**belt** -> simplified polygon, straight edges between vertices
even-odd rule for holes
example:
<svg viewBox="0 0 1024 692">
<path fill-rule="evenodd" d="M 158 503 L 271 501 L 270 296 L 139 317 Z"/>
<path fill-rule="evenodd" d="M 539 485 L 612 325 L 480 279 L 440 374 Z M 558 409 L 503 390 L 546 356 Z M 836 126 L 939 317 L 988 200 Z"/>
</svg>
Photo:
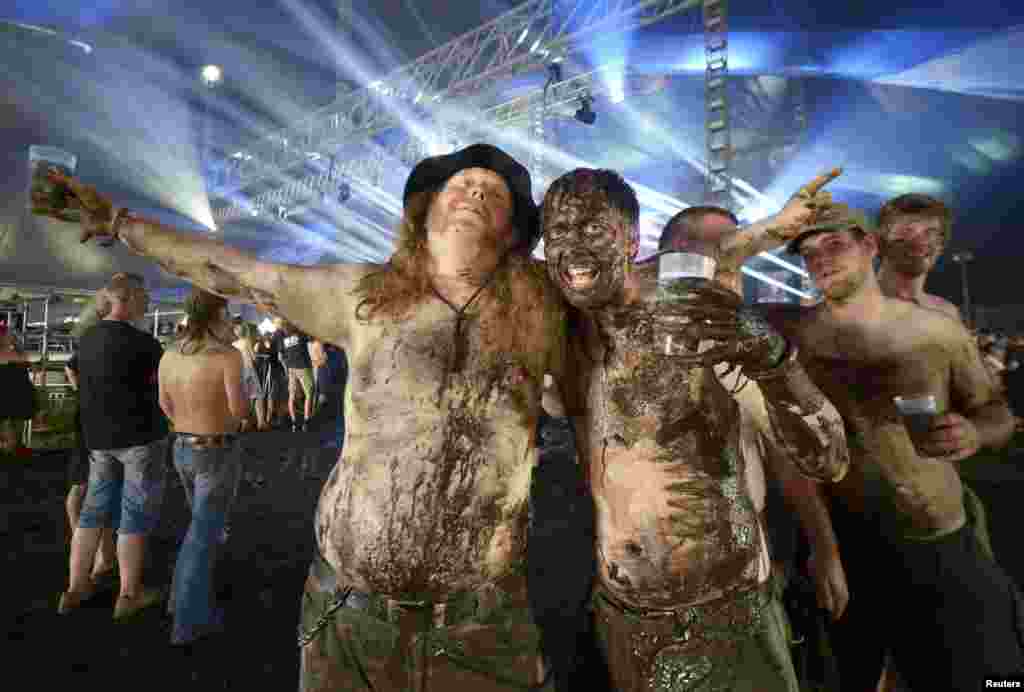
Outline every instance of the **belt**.
<svg viewBox="0 0 1024 692">
<path fill-rule="evenodd" d="M 471 591 L 465 591 L 443 600 L 413 600 L 397 598 L 384 594 L 362 592 L 339 582 L 335 571 L 317 552 L 310 569 L 310 577 L 307 581 L 306 590 L 318 593 L 334 594 L 334 606 L 363 611 L 372 616 L 397 625 L 402 614 L 419 613 L 435 629 L 452 626 L 471 619 L 482 619 L 511 600 L 508 594 L 501 587 L 491 586 Z"/>
<path fill-rule="evenodd" d="M 674 608 L 644 608 L 627 605 L 616 598 L 605 589 L 599 587 L 595 588 L 595 597 L 621 614 L 635 619 L 654 620 L 665 618 L 683 622 L 694 622 L 706 619 L 711 614 L 731 610 L 747 611 L 753 620 L 758 620 L 764 603 L 772 596 L 771 579 L 739 592 L 728 592 L 716 599 L 702 603 Z"/>
<path fill-rule="evenodd" d="M 195 434 L 180 432 L 182 433 L 175 433 L 175 439 L 186 445 L 198 448 L 223 448 L 232 446 L 239 436 L 233 433 L 213 434 Z"/>
</svg>

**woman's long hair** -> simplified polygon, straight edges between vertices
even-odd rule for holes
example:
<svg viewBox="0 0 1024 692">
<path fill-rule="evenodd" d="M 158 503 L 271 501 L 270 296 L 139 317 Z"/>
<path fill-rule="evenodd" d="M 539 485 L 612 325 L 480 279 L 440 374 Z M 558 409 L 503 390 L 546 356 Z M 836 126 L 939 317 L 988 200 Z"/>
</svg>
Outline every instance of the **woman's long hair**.
<svg viewBox="0 0 1024 692">
<path fill-rule="evenodd" d="M 429 255 L 427 247 L 426 221 L 430 207 L 437 194 L 436 190 L 414 193 L 407 202 L 399 227 L 395 250 L 388 262 L 382 269 L 363 277 L 355 288 L 355 292 L 361 299 L 357 308 L 357 317 L 370 322 L 380 311 L 396 321 L 404 318 L 412 306 L 431 293 L 429 277 Z"/>
<path fill-rule="evenodd" d="M 243 355 L 251 365 L 255 360 L 255 344 L 258 337 L 258 332 L 256 328 L 252 323 L 244 322 L 237 326 L 238 341 L 236 343 Z"/>
<path fill-rule="evenodd" d="M 208 338 L 222 345 L 231 346 L 231 344 L 213 332 L 211 328 L 222 320 L 221 311 L 227 306 L 227 301 L 223 298 L 208 292 L 198 287 L 194 287 L 185 303 L 185 310 L 187 318 L 187 323 L 180 338 L 179 349 L 184 354 L 196 353 L 204 341 Z"/>
<path fill-rule="evenodd" d="M 543 264 L 518 253 L 510 253 L 501 261 L 489 283 L 477 301 L 482 314 L 490 316 L 480 326 L 484 350 L 497 357 L 503 354 L 526 356 L 532 370 L 543 370 L 548 364 L 539 362 L 546 354 L 546 339 L 564 337 L 565 323 L 562 299 L 550 282 Z M 395 251 L 388 262 L 380 269 L 363 277 L 352 292 L 360 299 L 355 314 L 361 321 L 370 322 L 380 315 L 399 322 L 409 318 L 413 308 L 433 293 L 429 276 L 430 264 L 426 223 L 430 206 L 438 194 L 436 190 L 413 194 L 407 203 L 399 228 Z"/>
</svg>

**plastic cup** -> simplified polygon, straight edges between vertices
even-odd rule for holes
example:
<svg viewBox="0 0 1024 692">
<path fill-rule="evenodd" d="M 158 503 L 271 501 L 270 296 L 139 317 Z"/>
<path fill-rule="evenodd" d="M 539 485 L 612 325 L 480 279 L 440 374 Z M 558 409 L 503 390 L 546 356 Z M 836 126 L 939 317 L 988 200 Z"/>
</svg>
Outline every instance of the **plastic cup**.
<svg viewBox="0 0 1024 692">
<path fill-rule="evenodd" d="M 55 169 L 68 176 L 74 175 L 78 159 L 75 155 L 55 147 L 34 145 L 29 147 L 30 184 L 29 197 L 29 209 L 34 214 L 56 218 L 65 221 L 76 223 L 80 221 L 80 212 L 75 197 L 66 186 L 51 181 L 48 176 L 50 170 Z"/>
<path fill-rule="evenodd" d="M 927 435 L 931 427 L 933 419 L 941 414 L 935 395 L 922 395 L 924 396 L 907 397 L 895 396 L 893 401 L 902 417 L 911 440 L 920 453 L 921 443 Z"/>
<path fill-rule="evenodd" d="M 671 252 L 661 255 L 658 259 L 658 281 L 663 282 L 689 278 L 713 279 L 717 268 L 717 261 L 713 258 L 702 254 L 686 252 Z"/>
</svg>

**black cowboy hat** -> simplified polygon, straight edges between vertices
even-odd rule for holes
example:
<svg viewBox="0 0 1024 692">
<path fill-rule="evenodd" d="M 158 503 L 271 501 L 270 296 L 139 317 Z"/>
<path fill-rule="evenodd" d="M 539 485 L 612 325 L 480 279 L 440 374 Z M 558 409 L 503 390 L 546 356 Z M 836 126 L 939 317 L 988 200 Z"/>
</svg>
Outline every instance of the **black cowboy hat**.
<svg viewBox="0 0 1024 692">
<path fill-rule="evenodd" d="M 512 195 L 513 203 L 512 223 L 519 235 L 519 239 L 512 250 L 529 254 L 537 244 L 541 236 L 538 208 L 533 198 L 531 177 L 528 170 L 504 151 L 489 144 L 477 143 L 446 155 L 431 157 L 422 160 L 412 170 L 407 180 L 403 195 L 403 204 L 407 204 L 411 195 L 425 191 L 439 189 L 453 174 L 468 168 L 484 168 L 499 174 L 505 181 Z"/>
</svg>

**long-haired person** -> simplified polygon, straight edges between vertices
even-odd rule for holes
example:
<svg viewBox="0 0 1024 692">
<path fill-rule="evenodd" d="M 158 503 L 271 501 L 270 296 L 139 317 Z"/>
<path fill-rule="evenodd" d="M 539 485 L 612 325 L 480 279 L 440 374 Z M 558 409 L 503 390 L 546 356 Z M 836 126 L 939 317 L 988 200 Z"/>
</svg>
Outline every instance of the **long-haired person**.
<svg viewBox="0 0 1024 692">
<path fill-rule="evenodd" d="M 213 571 L 228 515 L 235 497 L 240 473 L 240 463 L 237 431 L 249 408 L 242 386 L 243 355 L 232 344 L 232 326 L 227 315 L 227 302 L 222 298 L 197 288 L 191 292 L 186 305 L 188 323 L 185 332 L 159 364 L 160 405 L 174 426 L 173 458 L 191 510 L 191 521 L 179 553 L 174 572 L 169 609 L 174 619 L 171 640 L 173 644 L 187 644 L 220 629 L 223 624 L 223 612 L 215 606 Z"/>
<path fill-rule="evenodd" d="M 255 347 L 259 336 L 256 328 L 252 323 L 244 322 L 234 326 L 234 334 L 236 338 L 232 345 L 242 354 L 242 370 L 243 387 L 250 405 L 249 413 L 243 423 L 243 432 L 247 427 L 250 420 L 250 415 L 254 415 L 256 423 L 256 429 L 263 432 L 267 427 L 267 415 L 265 383 L 261 378 L 257 368 L 257 358 Z"/>
</svg>

